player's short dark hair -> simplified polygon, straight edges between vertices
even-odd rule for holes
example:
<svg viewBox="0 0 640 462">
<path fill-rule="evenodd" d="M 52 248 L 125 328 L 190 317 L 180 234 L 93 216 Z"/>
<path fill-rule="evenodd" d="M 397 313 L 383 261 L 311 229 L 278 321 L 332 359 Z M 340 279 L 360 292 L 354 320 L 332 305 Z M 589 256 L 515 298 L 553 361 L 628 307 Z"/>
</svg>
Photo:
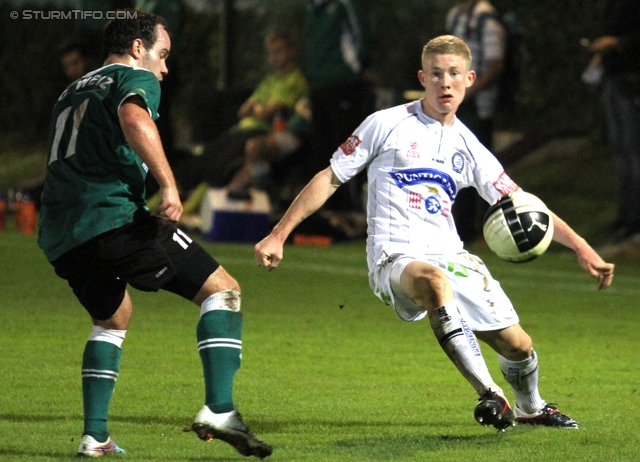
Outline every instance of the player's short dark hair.
<svg viewBox="0 0 640 462">
<path fill-rule="evenodd" d="M 149 49 L 153 47 L 158 38 L 157 30 L 157 26 L 161 26 L 168 31 L 168 24 L 163 18 L 157 15 L 137 10 L 130 10 L 128 9 L 123 11 L 136 13 L 134 14 L 121 15 L 124 17 L 117 17 L 105 25 L 103 36 L 103 48 L 104 52 L 107 56 L 113 54 L 122 55 L 127 54 L 129 48 L 134 40 L 141 39 L 145 48 Z"/>
</svg>

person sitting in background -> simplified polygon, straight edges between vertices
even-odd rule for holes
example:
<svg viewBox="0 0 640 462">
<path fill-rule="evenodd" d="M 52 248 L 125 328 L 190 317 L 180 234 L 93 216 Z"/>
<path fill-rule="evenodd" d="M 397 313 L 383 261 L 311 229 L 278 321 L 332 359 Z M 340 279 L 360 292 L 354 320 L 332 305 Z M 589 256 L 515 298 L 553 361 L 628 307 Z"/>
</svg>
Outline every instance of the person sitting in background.
<svg viewBox="0 0 640 462">
<path fill-rule="evenodd" d="M 248 188 L 252 186 L 263 190 L 268 188 L 269 177 L 272 163 L 281 162 L 300 149 L 305 140 L 309 138 L 310 134 L 311 108 L 309 99 L 305 96 L 296 103 L 294 113 L 282 127 L 276 127 L 275 132 L 249 138 L 245 144 L 245 161 L 242 167 L 236 171 L 228 186 L 230 194 L 238 196 L 247 196 Z"/>
<path fill-rule="evenodd" d="M 264 77 L 252 94 L 241 106 L 238 113 L 239 119 L 238 128 L 247 130 L 258 129 L 267 132 L 273 131 L 276 126 L 286 120 L 293 112 L 296 102 L 304 95 L 308 94 L 309 90 L 307 81 L 296 62 L 297 51 L 290 35 L 284 32 L 277 31 L 268 33 L 265 39 L 265 44 L 269 66 L 272 72 Z"/>
<path fill-rule="evenodd" d="M 296 189 L 300 182 L 286 180 L 286 184 L 276 185 L 272 178 L 272 165 L 283 166 L 288 179 L 294 176 L 288 167 L 301 165 L 295 159 L 284 166 L 285 160 L 301 150 L 309 142 L 311 131 L 311 110 L 308 98 L 304 97 L 296 104 L 294 114 L 289 118 L 284 129 L 261 135 L 255 135 L 248 138 L 235 138 L 235 150 L 226 150 L 228 154 L 241 149 L 240 142 L 244 143 L 244 157 L 225 163 L 228 157 L 211 156 L 210 171 L 207 180 L 194 187 L 183 205 L 185 212 L 180 221 L 185 228 L 196 229 L 202 224 L 198 209 L 209 187 L 219 188 L 225 186 L 229 200 L 247 200 L 251 199 L 250 188 L 253 187 L 268 192 L 274 203 L 288 204 L 301 188 Z M 300 180 L 305 176 L 300 174 Z"/>
<path fill-rule="evenodd" d="M 243 103 L 238 112 L 239 122 L 219 138 L 204 146 L 202 154 L 193 157 L 175 169 L 175 175 L 182 193 L 192 192 L 185 202 L 185 214 L 194 213 L 207 187 L 220 188 L 230 186 L 231 197 L 246 197 L 249 186 L 254 185 L 264 187 L 269 171 L 269 162 L 275 159 L 281 159 L 295 150 L 301 144 L 295 131 L 283 130 L 289 123 L 290 117 L 296 113 L 295 106 L 309 91 L 307 81 L 296 63 L 297 52 L 293 40 L 286 32 L 274 31 L 266 35 L 265 42 L 269 66 L 273 71 L 265 76 L 248 99 Z M 158 204 L 158 198 L 153 196 L 150 200 L 150 208 Z M 292 125 L 301 123 L 299 113 Z"/>
</svg>

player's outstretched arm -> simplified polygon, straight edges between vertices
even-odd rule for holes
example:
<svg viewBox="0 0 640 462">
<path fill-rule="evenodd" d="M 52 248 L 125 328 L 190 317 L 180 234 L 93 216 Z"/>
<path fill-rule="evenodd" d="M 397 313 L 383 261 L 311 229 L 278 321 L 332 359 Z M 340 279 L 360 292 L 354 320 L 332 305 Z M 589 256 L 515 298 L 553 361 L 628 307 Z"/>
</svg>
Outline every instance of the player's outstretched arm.
<svg viewBox="0 0 640 462">
<path fill-rule="evenodd" d="M 320 208 L 341 184 L 330 166 L 325 169 L 319 172 L 305 187 L 292 203 L 280 221 L 274 228 L 270 234 L 255 246 L 255 259 L 258 266 L 265 266 L 270 271 L 277 267 L 283 256 L 283 247 L 287 238 L 297 225 Z"/>
<path fill-rule="evenodd" d="M 603 290 L 610 286 L 614 275 L 614 264 L 606 263 L 588 243 L 581 237 L 565 222 L 552 212 L 554 228 L 554 234 L 553 239 L 557 242 L 575 251 L 580 265 L 588 273 L 598 281 L 598 289 Z"/>
<path fill-rule="evenodd" d="M 127 141 L 136 154 L 143 160 L 158 183 L 162 196 L 162 200 L 158 212 L 160 217 L 167 221 L 177 222 L 180 218 L 183 210 L 173 173 L 166 158 L 157 128 L 150 116 L 145 103 L 139 96 L 131 96 L 121 106 L 119 112 L 120 124 Z"/>
</svg>

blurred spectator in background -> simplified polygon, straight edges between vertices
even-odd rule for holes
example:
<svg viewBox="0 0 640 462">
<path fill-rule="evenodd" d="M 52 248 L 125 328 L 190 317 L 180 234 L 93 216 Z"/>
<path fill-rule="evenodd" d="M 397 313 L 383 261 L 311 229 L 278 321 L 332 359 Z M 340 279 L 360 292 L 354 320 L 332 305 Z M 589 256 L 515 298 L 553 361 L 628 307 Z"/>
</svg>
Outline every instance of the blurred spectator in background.
<svg viewBox="0 0 640 462">
<path fill-rule="evenodd" d="M 204 146 L 202 154 L 192 157 L 175 169 L 176 180 L 183 193 L 191 192 L 184 205 L 186 214 L 195 212 L 207 187 L 228 187 L 231 197 L 241 199 L 248 197 L 248 187 L 253 186 L 265 188 L 270 170 L 270 163 L 288 156 L 301 145 L 297 138 L 300 129 L 291 129 L 294 123 L 300 125 L 299 114 L 294 121 L 290 120 L 296 112 L 296 104 L 310 92 L 307 81 L 296 62 L 297 51 L 291 35 L 283 31 L 274 31 L 267 34 L 265 44 L 270 71 L 262 80 L 238 111 L 239 122 L 219 138 Z M 149 202 L 151 208 L 157 204 L 159 198 L 152 198 Z"/>
<path fill-rule="evenodd" d="M 71 42 L 63 48 L 60 58 L 60 62 L 64 73 L 69 82 L 73 82 L 95 68 L 92 64 L 89 59 L 84 53 L 81 46 L 76 42 Z"/>
<path fill-rule="evenodd" d="M 311 109 L 309 99 L 305 96 L 296 103 L 293 115 L 286 120 L 276 122 L 273 132 L 248 139 L 245 145 L 245 163 L 234 175 L 228 186 L 230 191 L 237 195 L 248 195 L 248 188 L 252 186 L 264 190 L 268 188 L 272 164 L 282 162 L 301 148 L 310 135 Z"/>
<path fill-rule="evenodd" d="M 60 54 L 60 64 L 66 79 L 65 85 L 77 80 L 87 73 L 97 68 L 96 63 L 89 57 L 84 49 L 78 41 L 73 40 L 64 46 Z M 25 178 L 21 178 L 15 185 L 17 192 L 17 196 L 33 201 L 37 210 L 41 209 L 41 196 L 43 189 L 46 170 L 46 162 L 43 158 L 42 169 L 36 174 Z M 46 153 L 47 161 L 49 153 Z"/>
<path fill-rule="evenodd" d="M 307 0 L 306 29 L 305 73 L 311 84 L 311 105 L 313 112 L 311 149 L 313 154 L 308 163 L 308 176 L 326 167 L 336 147 L 345 142 L 366 115 L 373 111 L 373 95 L 370 84 L 371 78 L 367 71 L 371 63 L 371 48 L 368 24 L 360 0 Z M 326 207 L 333 209 L 362 210 L 361 194 L 364 177 L 364 172 L 357 181 L 351 182 L 332 197 Z"/>
<path fill-rule="evenodd" d="M 498 95 L 497 82 L 503 67 L 506 35 L 506 31 L 498 19 L 495 8 L 486 0 L 467 0 L 458 3 L 447 15 L 446 24 L 447 33 L 463 39 L 468 45 L 472 54 L 472 68 L 476 71 L 477 77 L 473 86 L 468 89 L 464 100 L 457 112 L 457 116 L 477 137 L 484 146 L 493 152 L 493 119 Z M 460 237 L 465 244 L 472 244 L 481 234 L 482 220 L 488 204 L 480 200 L 474 188 L 466 188 L 459 193 L 452 211 Z"/>
<path fill-rule="evenodd" d="M 265 39 L 265 46 L 269 65 L 271 72 L 264 77 L 255 90 L 239 110 L 238 115 L 240 119 L 238 128 L 246 130 L 260 130 L 264 132 L 270 132 L 282 125 L 293 114 L 295 105 L 298 100 L 309 92 L 307 80 L 296 63 L 297 51 L 292 38 L 289 34 L 283 31 L 269 32 Z"/>
<path fill-rule="evenodd" d="M 604 102 L 609 124 L 610 142 L 617 159 L 619 186 L 619 199 L 617 220 L 615 224 L 616 232 L 614 243 L 622 243 L 640 237 L 640 2 L 636 0 L 609 0 L 605 6 L 603 36 L 593 41 L 589 49 L 595 53 L 594 60 L 601 60 L 604 71 Z"/>
</svg>

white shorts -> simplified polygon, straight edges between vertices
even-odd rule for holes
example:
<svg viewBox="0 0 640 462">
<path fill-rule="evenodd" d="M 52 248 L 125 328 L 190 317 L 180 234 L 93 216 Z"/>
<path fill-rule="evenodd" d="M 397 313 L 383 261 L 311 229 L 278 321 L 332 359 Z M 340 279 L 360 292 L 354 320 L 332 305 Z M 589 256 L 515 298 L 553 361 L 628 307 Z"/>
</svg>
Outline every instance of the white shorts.
<svg viewBox="0 0 640 462">
<path fill-rule="evenodd" d="M 448 278 L 461 314 L 473 331 L 486 331 L 499 330 L 516 324 L 520 321 L 511 302 L 497 281 L 493 278 L 480 258 L 465 252 L 454 255 L 429 255 L 416 256 L 405 254 L 394 254 L 378 263 L 370 275 L 370 284 L 375 294 L 386 304 L 393 306 L 399 317 L 405 321 L 419 321 L 427 315 L 426 309 L 412 301 L 400 288 L 400 277 L 407 265 L 413 261 L 422 261 L 438 267 Z"/>
</svg>

